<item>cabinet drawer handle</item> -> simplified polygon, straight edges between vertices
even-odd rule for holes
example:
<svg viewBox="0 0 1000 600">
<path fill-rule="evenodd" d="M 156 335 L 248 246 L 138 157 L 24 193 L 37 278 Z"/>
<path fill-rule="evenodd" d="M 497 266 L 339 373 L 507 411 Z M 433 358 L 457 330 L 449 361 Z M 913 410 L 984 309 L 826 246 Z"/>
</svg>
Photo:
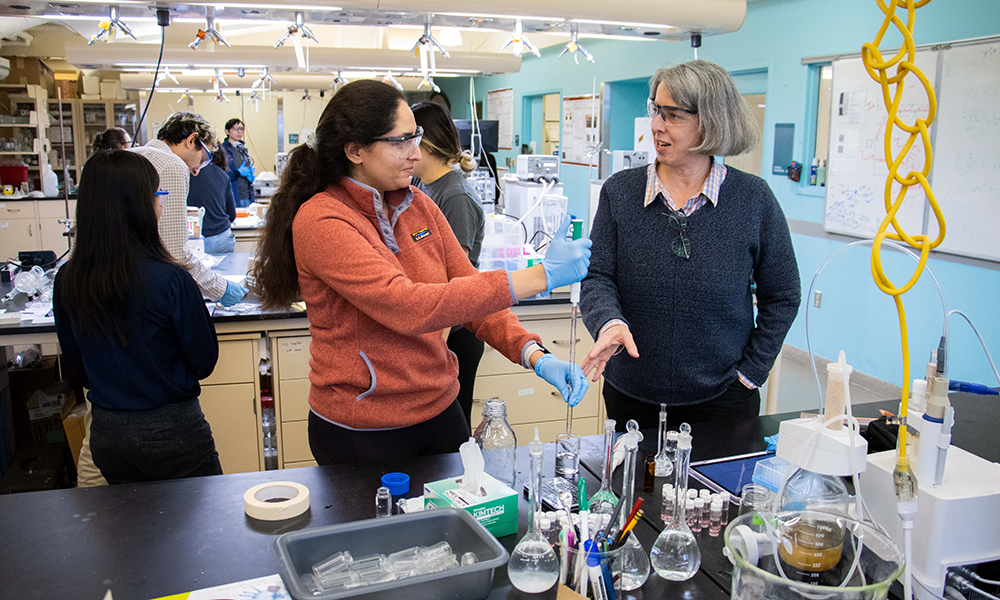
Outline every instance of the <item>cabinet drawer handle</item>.
<svg viewBox="0 0 1000 600">
<path fill-rule="evenodd" d="M 570 341 L 569 339 L 565 339 L 563 340 L 552 340 L 551 343 L 555 345 L 570 345 Z M 579 343 L 582 341 L 581 338 L 577 338 L 575 343 Z"/>
<path fill-rule="evenodd" d="M 29 230 L 28 228 L 29 237 L 33 237 L 32 225 L 34 224 L 29 223 Z"/>
<path fill-rule="evenodd" d="M 10 212 L 14 213 L 18 213 L 23 209 L 18 208 L 8 208 L 7 211 Z"/>
</svg>

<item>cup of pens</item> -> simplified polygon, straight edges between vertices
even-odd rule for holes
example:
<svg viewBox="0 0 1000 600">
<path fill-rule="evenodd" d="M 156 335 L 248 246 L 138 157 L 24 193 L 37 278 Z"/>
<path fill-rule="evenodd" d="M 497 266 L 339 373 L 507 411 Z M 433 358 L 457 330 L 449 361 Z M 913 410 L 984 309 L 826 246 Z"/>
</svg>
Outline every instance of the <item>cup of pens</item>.
<svg viewBox="0 0 1000 600">
<path fill-rule="evenodd" d="M 614 600 L 624 598 L 622 572 L 622 556 L 626 548 L 622 547 L 612 550 L 603 541 L 586 540 L 584 546 L 566 547 L 565 561 L 561 563 L 561 568 L 565 569 L 566 575 L 565 584 L 585 597 L 594 600 Z M 560 572 L 560 581 L 564 581 Z"/>
</svg>

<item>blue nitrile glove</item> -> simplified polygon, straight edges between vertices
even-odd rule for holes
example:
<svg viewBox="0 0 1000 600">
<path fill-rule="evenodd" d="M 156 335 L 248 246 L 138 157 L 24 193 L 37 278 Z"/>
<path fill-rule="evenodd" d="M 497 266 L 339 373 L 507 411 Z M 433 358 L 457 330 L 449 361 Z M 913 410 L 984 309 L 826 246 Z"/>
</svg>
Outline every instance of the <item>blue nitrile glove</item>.
<svg viewBox="0 0 1000 600">
<path fill-rule="evenodd" d="M 241 285 L 232 281 L 228 281 L 226 291 L 219 301 L 223 306 L 231 306 L 239 302 L 248 293 L 248 289 Z"/>
<path fill-rule="evenodd" d="M 254 167 L 245 161 L 238 169 L 238 173 L 248 180 L 251 183 L 253 183 L 255 176 Z"/>
<path fill-rule="evenodd" d="M 570 219 L 567 215 L 555 233 L 549 244 L 542 263 L 546 275 L 548 291 L 580 281 L 586 276 L 590 261 L 592 240 L 585 238 L 566 242 L 566 236 L 570 223 Z"/>
<path fill-rule="evenodd" d="M 774 434 L 776 435 L 765 437 L 764 439 L 767 445 L 766 452 L 776 452 L 778 443 L 778 434 Z"/>
<path fill-rule="evenodd" d="M 579 365 L 560 360 L 551 354 L 545 354 L 536 361 L 534 368 L 536 374 L 543 379 L 557 388 L 567 403 L 571 406 L 576 406 L 583 398 L 589 387 L 586 377 Z"/>
</svg>

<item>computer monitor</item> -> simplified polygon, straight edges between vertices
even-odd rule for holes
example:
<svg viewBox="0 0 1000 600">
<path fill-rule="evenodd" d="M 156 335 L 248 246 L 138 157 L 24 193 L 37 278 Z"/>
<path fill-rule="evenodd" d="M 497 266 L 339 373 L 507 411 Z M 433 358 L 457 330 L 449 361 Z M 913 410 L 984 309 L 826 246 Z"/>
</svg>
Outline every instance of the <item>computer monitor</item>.
<svg viewBox="0 0 1000 600">
<path fill-rule="evenodd" d="M 477 133 L 481 133 L 481 141 L 477 140 L 477 152 L 481 142 L 483 151 L 489 153 L 496 152 L 500 149 L 498 145 L 499 139 L 499 121 L 479 120 L 477 123 Z M 458 132 L 460 144 L 463 149 L 470 149 L 473 125 L 473 121 L 469 120 L 460 120 L 456 119 L 454 122 Z"/>
</svg>

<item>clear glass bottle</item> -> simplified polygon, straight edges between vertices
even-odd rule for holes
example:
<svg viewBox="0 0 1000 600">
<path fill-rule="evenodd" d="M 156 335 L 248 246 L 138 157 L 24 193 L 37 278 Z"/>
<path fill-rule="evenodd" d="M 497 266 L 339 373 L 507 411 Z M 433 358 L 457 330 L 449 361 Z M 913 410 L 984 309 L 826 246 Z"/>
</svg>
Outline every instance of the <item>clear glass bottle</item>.
<svg viewBox="0 0 1000 600">
<path fill-rule="evenodd" d="M 693 577 L 697 572 L 701 563 L 700 551 L 693 534 L 687 523 L 685 514 L 691 446 L 690 426 L 684 432 L 684 423 L 678 438 L 678 447 L 675 457 L 675 472 L 676 476 L 674 514 L 670 524 L 658 536 L 650 552 L 650 562 L 658 575 L 670 581 L 684 581 Z"/>
<path fill-rule="evenodd" d="M 614 437 L 616 422 L 612 419 L 605 420 L 602 479 L 601 487 L 590 499 L 591 514 L 612 514 L 619 500 L 612 491 L 612 478 L 613 456 Z"/>
<path fill-rule="evenodd" d="M 530 457 L 530 469 L 529 488 L 530 512 L 527 533 L 515 547 L 508 562 L 508 575 L 512 585 L 522 592 L 529 593 L 539 593 L 550 589 L 559 579 L 560 568 L 559 561 L 552 547 L 540 532 L 540 495 L 542 472 L 542 461 L 544 445 L 539 438 L 536 427 L 535 438 L 529 443 Z"/>
<path fill-rule="evenodd" d="M 276 420 L 274 399 L 269 390 L 262 388 L 261 393 L 262 419 L 262 427 L 264 451 L 264 464 L 265 470 L 271 470 L 278 469 L 278 463 L 276 437 Z"/>
<path fill-rule="evenodd" d="M 655 457 L 655 477 L 669 477 L 673 472 L 673 457 L 672 452 L 668 445 L 667 418 L 666 404 L 661 404 L 661 409 L 659 415 L 658 451 Z"/>
<path fill-rule="evenodd" d="M 474 436 L 477 443 L 482 451 L 484 462 L 484 471 L 509 487 L 513 488 L 516 474 L 515 463 L 516 436 L 506 418 L 506 406 L 503 400 L 493 398 L 485 401 L 483 405 L 483 420 L 476 429 Z"/>
<path fill-rule="evenodd" d="M 621 547 L 622 552 L 619 561 L 621 572 L 622 589 L 628 591 L 637 589 L 643 585 L 648 578 L 650 571 L 650 564 L 648 555 L 639 542 L 634 531 L 630 531 Z M 625 504 L 621 513 L 620 527 L 626 527 L 625 521 L 634 503 L 634 493 L 638 444 L 642 441 L 643 437 L 635 420 L 629 420 L 626 426 L 627 431 L 625 445 L 626 453 L 623 480 L 622 500 Z"/>
<path fill-rule="evenodd" d="M 376 518 L 387 517 L 391 515 L 391 503 L 392 499 L 391 494 L 388 488 L 383 486 L 378 488 L 375 499 L 376 513 Z"/>
</svg>

